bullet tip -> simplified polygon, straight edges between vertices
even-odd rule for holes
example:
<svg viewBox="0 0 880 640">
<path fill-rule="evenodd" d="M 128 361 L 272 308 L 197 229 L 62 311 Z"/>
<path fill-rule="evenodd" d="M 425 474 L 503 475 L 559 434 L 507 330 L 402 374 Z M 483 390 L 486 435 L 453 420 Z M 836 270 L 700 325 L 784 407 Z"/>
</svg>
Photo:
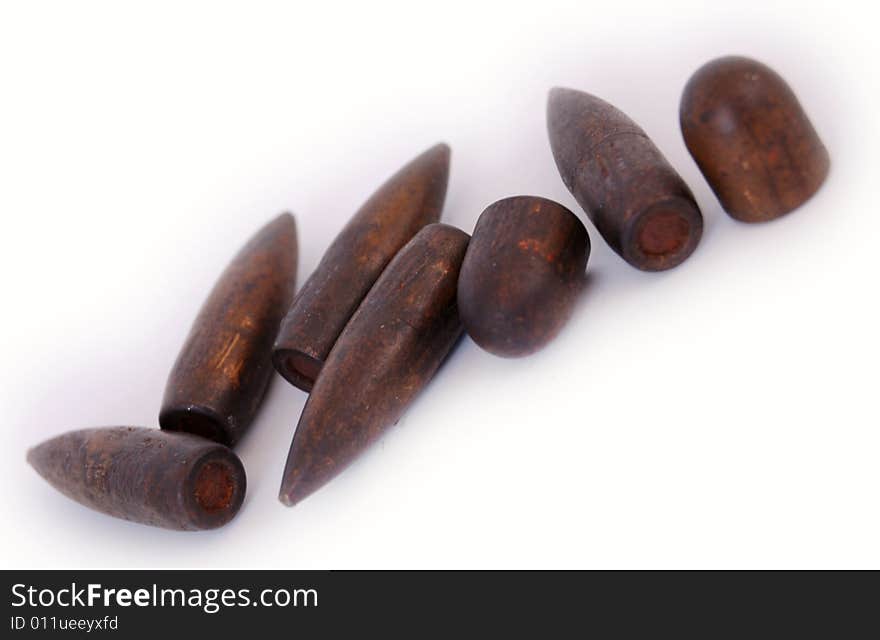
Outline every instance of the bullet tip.
<svg viewBox="0 0 880 640">
<path fill-rule="evenodd" d="M 279 494 L 279 501 L 286 506 L 290 507 L 297 504 L 320 488 L 326 482 L 328 478 L 324 478 L 316 477 L 311 473 L 311 469 L 304 468 L 300 465 L 292 465 L 288 460 L 288 466 L 283 477 Z M 293 472 L 288 473 L 289 469 Z"/>
<path fill-rule="evenodd" d="M 282 491 L 279 495 L 279 501 L 285 506 L 290 507 L 296 504 Z"/>
<path fill-rule="evenodd" d="M 570 101 L 576 99 L 582 99 L 590 94 L 570 88 L 557 86 L 550 89 L 548 93 L 548 104 L 552 105 L 564 101 Z"/>
<path fill-rule="evenodd" d="M 439 142 L 427 150 L 424 155 L 444 164 L 448 164 L 451 156 L 451 148 L 446 142 Z"/>
<path fill-rule="evenodd" d="M 295 233 L 296 229 L 296 222 L 295 217 L 291 211 L 284 211 L 276 216 L 271 222 L 266 225 L 268 227 L 278 226 L 282 225 L 291 228 Z"/>
<path fill-rule="evenodd" d="M 46 450 L 47 444 L 52 441 L 50 440 L 35 445 L 28 448 L 26 454 L 26 462 L 36 470 L 41 473 L 40 468 L 43 466 L 42 461 Z"/>
<path fill-rule="evenodd" d="M 289 488 L 283 486 L 279 494 L 279 501 L 287 507 L 292 507 L 302 500 L 305 496 L 298 493 L 295 487 Z"/>
</svg>

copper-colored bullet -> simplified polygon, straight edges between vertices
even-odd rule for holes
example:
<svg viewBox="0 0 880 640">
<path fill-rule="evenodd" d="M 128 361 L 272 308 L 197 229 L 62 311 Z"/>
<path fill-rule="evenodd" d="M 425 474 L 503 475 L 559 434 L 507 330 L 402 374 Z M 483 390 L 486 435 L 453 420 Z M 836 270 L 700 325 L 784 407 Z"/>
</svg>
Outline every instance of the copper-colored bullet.
<svg viewBox="0 0 880 640">
<path fill-rule="evenodd" d="M 282 323 L 274 346 L 273 359 L 275 368 L 292 384 L 306 391 L 310 390 L 332 347 L 350 318 L 391 259 L 422 227 L 439 220 L 446 192 L 449 170 L 449 146 L 438 144 L 411 161 L 380 187 L 358 211 L 329 247 L 317 268 L 300 290 Z"/>
<path fill-rule="evenodd" d="M 521 196 L 503 199 L 491 205 L 481 214 L 468 247 L 459 278 L 457 298 L 460 316 L 465 330 L 479 346 L 497 355 L 508 357 L 527 355 L 541 348 L 555 336 L 569 317 L 581 287 L 590 250 L 590 241 L 585 227 L 572 212 L 556 202 L 540 197 Z"/>
<path fill-rule="evenodd" d="M 686 85 L 680 105 L 680 123 L 686 145 L 723 207 L 733 217 L 744 222 L 759 222 L 773 219 L 791 211 L 807 201 L 819 188 L 828 174 L 830 163 L 828 153 L 792 90 L 776 72 L 757 61 L 742 57 L 730 56 L 711 61 L 695 72 Z"/>
<path fill-rule="evenodd" d="M 459 229 L 441 224 L 431 224 L 422 229 L 393 259 L 350 320 L 329 355 L 303 410 L 291 447 L 281 485 L 280 500 L 288 506 L 295 504 L 322 486 L 346 467 L 353 459 L 399 419 L 413 398 L 429 381 L 460 335 L 461 327 L 456 306 L 456 289 L 460 266 L 468 244 L 468 235 Z"/>
<path fill-rule="evenodd" d="M 293 297 L 295 285 L 297 254 L 297 236 L 294 217 L 285 212 L 259 230 L 240 251 L 220 277 L 200 311 L 168 379 L 159 419 L 162 429 L 195 433 L 229 446 L 234 446 L 250 425 L 264 396 L 273 373 L 271 349 L 279 324 Z"/>
<path fill-rule="evenodd" d="M 703 225 L 702 215 L 689 188 L 641 128 L 617 108 L 592 95 L 569 89 L 555 88 L 550 93 L 547 112 L 549 138 L 556 163 L 565 184 L 585 211 L 608 244 L 631 265 L 643 270 L 654 271 L 669 269 L 683 262 L 695 249 L 701 237 Z"/>
<path fill-rule="evenodd" d="M 195 435 L 135 427 L 105 427 L 67 432 L 29 449 L 27 460 L 51 485 L 70 498 L 88 507 L 116 517 L 158 527 L 180 530 L 199 530 L 220 527 L 233 518 L 241 506 L 246 490 L 245 471 L 238 457 L 228 448 Z"/>
</svg>

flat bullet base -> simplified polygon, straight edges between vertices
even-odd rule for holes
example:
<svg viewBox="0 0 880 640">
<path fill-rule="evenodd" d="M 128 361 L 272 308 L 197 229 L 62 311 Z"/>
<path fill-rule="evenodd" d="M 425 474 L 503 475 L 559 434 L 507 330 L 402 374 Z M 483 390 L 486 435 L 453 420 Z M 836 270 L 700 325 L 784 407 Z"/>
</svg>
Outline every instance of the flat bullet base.
<svg viewBox="0 0 880 640">
<path fill-rule="evenodd" d="M 161 412 L 159 419 L 160 425 L 163 430 L 189 433 L 200 436 L 227 446 L 231 445 L 229 437 L 224 427 L 223 419 L 208 409 L 203 407 L 193 406 L 184 408 L 166 409 Z"/>
<path fill-rule="evenodd" d="M 310 392 L 323 366 L 324 362 L 297 349 L 276 349 L 273 355 L 273 361 L 275 368 L 289 383 L 306 392 Z"/>
<path fill-rule="evenodd" d="M 632 265 L 642 270 L 651 271 L 660 271 L 673 268 L 685 261 L 696 248 L 702 235 L 703 221 L 700 212 L 692 203 L 685 199 L 674 198 L 654 205 L 642 211 L 633 218 L 624 234 L 623 243 L 623 258 Z"/>
</svg>

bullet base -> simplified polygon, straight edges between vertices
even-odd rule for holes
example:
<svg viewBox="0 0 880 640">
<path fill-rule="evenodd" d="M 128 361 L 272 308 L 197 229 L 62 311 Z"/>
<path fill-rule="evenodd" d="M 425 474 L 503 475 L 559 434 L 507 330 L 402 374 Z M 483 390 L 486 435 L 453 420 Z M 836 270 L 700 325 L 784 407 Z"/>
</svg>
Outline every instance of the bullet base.
<svg viewBox="0 0 880 640">
<path fill-rule="evenodd" d="M 245 494 L 245 474 L 240 462 L 236 465 L 237 460 L 215 454 L 209 454 L 194 466 L 188 487 L 186 499 L 193 523 L 200 529 L 212 529 L 224 525 L 234 517 L 240 508 Z"/>
<path fill-rule="evenodd" d="M 228 446 L 232 446 L 224 425 L 223 418 L 205 407 L 192 406 L 184 408 L 163 410 L 160 414 L 159 419 L 160 426 L 164 430 L 191 433 Z"/>
<path fill-rule="evenodd" d="M 699 243 L 702 234 L 703 222 L 701 214 L 689 200 L 676 198 L 658 203 L 642 211 L 631 220 L 623 239 L 623 257 L 632 265 L 647 271 L 660 271 L 673 268 L 687 259 Z"/>
<path fill-rule="evenodd" d="M 276 370 L 291 384 L 306 392 L 310 392 L 323 366 L 323 361 L 297 349 L 276 349 L 273 355 L 273 363 Z"/>
</svg>

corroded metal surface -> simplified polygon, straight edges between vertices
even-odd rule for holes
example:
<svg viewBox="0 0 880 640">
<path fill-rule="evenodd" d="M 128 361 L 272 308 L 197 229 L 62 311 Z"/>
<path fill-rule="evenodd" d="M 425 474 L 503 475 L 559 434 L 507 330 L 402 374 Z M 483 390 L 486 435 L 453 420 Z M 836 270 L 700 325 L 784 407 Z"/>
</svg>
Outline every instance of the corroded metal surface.
<svg viewBox="0 0 880 640">
<path fill-rule="evenodd" d="M 569 317 L 584 280 L 584 274 L 590 250 L 590 241 L 584 226 L 572 212 L 558 203 L 540 197 L 521 196 L 503 199 L 489 206 L 478 220 L 461 269 L 457 296 L 460 316 L 465 329 L 479 346 L 497 355 L 509 357 L 527 355 L 542 347 L 556 335 Z"/>
<path fill-rule="evenodd" d="M 828 173 L 830 165 L 829 155 L 790 87 L 776 72 L 757 61 L 742 57 L 725 57 L 707 63 L 694 74 L 685 87 L 680 106 L 680 123 L 686 145 L 724 208 L 732 217 L 747 222 L 759 222 L 774 219 L 800 206 L 818 190 Z"/>
<path fill-rule="evenodd" d="M 400 249 L 424 226 L 439 220 L 447 188 L 450 151 L 446 144 L 438 144 L 411 161 L 380 187 L 358 211 L 329 247 L 317 268 L 300 290 L 282 323 L 274 347 L 273 359 L 275 367 L 289 382 L 306 391 L 310 390 L 328 354 L 348 321 L 386 266 Z"/>
<path fill-rule="evenodd" d="M 308 399 L 296 430 L 282 480 L 280 500 L 288 506 L 295 504 L 319 488 L 340 472 L 359 454 L 399 419 L 413 398 L 430 380 L 461 334 L 461 327 L 456 306 L 456 290 L 460 267 L 469 239 L 464 231 L 442 224 L 432 224 L 421 230 L 393 259 L 355 313 L 332 349 Z"/>
<path fill-rule="evenodd" d="M 181 530 L 215 529 L 232 519 L 241 506 L 246 490 L 245 472 L 237 456 L 226 447 L 194 435 L 136 427 L 107 427 L 67 432 L 29 449 L 27 460 L 51 485 L 70 498 L 88 507 L 116 517 L 158 527 Z"/>
<path fill-rule="evenodd" d="M 163 429 L 195 433 L 230 446 L 235 445 L 254 418 L 273 374 L 271 351 L 275 335 L 294 294 L 297 258 L 297 236 L 294 217 L 285 212 L 259 230 L 240 251 L 220 277 L 200 311 L 168 379 L 159 420 Z"/>
<path fill-rule="evenodd" d="M 548 132 L 555 161 L 565 184 L 583 208 L 607 243 L 632 266 L 649 271 L 665 270 L 677 266 L 694 251 L 702 235 L 703 218 L 689 188 L 641 128 L 617 108 L 592 95 L 569 89 L 556 88 L 550 92 L 547 113 Z"/>
</svg>

